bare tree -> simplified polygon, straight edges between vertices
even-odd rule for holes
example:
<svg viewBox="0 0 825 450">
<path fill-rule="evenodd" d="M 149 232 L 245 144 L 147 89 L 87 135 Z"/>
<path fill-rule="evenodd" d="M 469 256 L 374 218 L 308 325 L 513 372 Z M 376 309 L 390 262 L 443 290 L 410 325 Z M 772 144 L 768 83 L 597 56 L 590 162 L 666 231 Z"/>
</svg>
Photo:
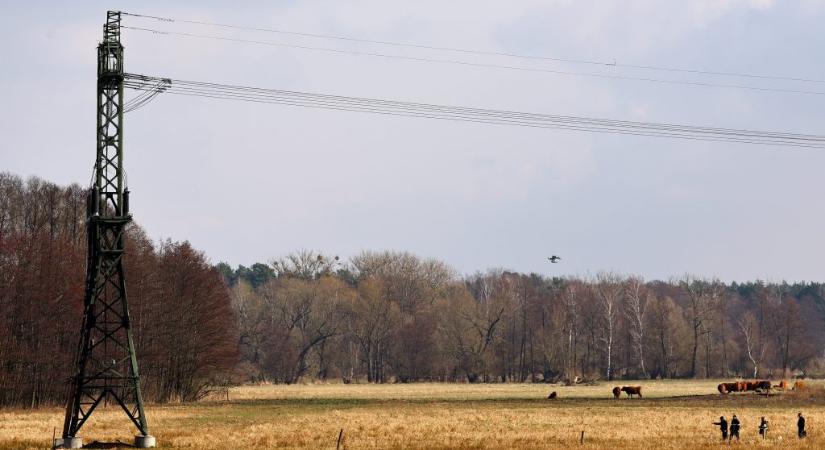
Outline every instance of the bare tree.
<svg viewBox="0 0 825 450">
<path fill-rule="evenodd" d="M 679 284 L 688 296 L 688 309 L 689 319 L 693 337 L 691 357 L 690 376 L 695 377 L 697 373 L 696 367 L 700 340 L 707 330 L 707 321 L 711 316 L 715 306 L 720 299 L 721 295 L 721 287 L 718 280 L 706 280 L 698 279 L 688 275 L 683 278 Z"/>
<path fill-rule="evenodd" d="M 677 371 L 676 364 L 679 352 L 678 341 L 682 335 L 679 330 L 680 325 L 684 326 L 683 311 L 670 297 L 661 298 L 654 296 L 649 300 L 647 319 L 649 324 L 648 328 L 652 343 L 650 355 L 652 355 L 656 374 L 661 377 L 674 377 Z"/>
<path fill-rule="evenodd" d="M 651 295 L 648 291 L 642 277 L 629 277 L 625 283 L 625 316 L 629 324 L 629 332 L 641 375 L 646 378 L 648 375 L 645 366 L 644 350 L 645 334 L 645 315 L 649 296 Z"/>
<path fill-rule="evenodd" d="M 798 303 L 795 299 L 779 304 L 779 326 L 776 333 L 777 338 L 783 377 L 787 376 L 790 366 L 792 350 L 795 346 L 800 330 L 800 326 L 801 322 L 799 314 L 799 307 Z"/>
<path fill-rule="evenodd" d="M 392 340 L 396 331 L 402 320 L 401 311 L 397 304 L 389 301 L 382 296 L 383 288 L 380 281 L 373 279 L 368 279 L 359 284 L 358 293 L 351 306 L 349 327 L 353 336 L 358 344 L 366 364 L 367 381 L 378 383 L 386 382 L 385 367 L 392 345 Z"/>
<path fill-rule="evenodd" d="M 350 288 L 342 281 L 332 277 L 326 276 L 316 280 L 309 280 L 297 278 L 286 278 L 270 281 L 266 286 L 265 297 L 268 308 L 274 320 L 273 324 L 278 328 L 276 348 L 289 349 L 292 357 L 286 360 L 275 353 L 270 353 L 269 365 L 273 372 L 289 383 L 294 383 L 307 373 L 309 366 L 309 356 L 331 338 L 339 334 L 341 325 L 341 315 L 340 306 L 342 298 Z"/>
<path fill-rule="evenodd" d="M 603 273 L 597 275 L 595 287 L 601 311 L 602 335 L 606 361 L 606 376 L 608 380 L 612 380 L 614 376 L 613 369 L 613 360 L 614 344 L 618 314 L 623 294 L 622 283 L 620 276 L 614 273 Z"/>
<path fill-rule="evenodd" d="M 759 329 L 758 319 L 751 311 L 747 311 L 738 322 L 742 334 L 745 341 L 747 356 L 753 367 L 753 373 L 752 377 L 756 378 L 758 374 L 759 368 L 765 353 L 765 348 L 762 342 Z"/>
<path fill-rule="evenodd" d="M 381 286 L 384 290 L 383 295 L 398 304 L 403 312 L 409 314 L 414 314 L 419 307 L 430 306 L 443 295 L 450 283 L 455 280 L 455 271 L 443 262 L 432 259 L 421 259 L 411 253 L 403 252 L 390 252 L 363 252 L 352 258 L 352 265 L 359 279 L 375 279 L 381 281 Z"/>
<path fill-rule="evenodd" d="M 563 293 L 564 309 L 564 331 L 566 335 L 566 368 L 565 366 L 566 377 L 571 380 L 575 378 L 576 374 L 578 338 L 579 331 L 580 295 L 585 288 L 580 280 L 569 280 L 565 285 Z"/>
<path fill-rule="evenodd" d="M 232 308 L 235 315 L 238 333 L 238 344 L 240 353 L 243 360 L 249 363 L 245 370 L 247 376 L 256 381 L 262 376 L 255 368 L 260 366 L 267 336 L 267 315 L 262 295 L 251 287 L 250 283 L 241 280 L 229 289 Z"/>
<path fill-rule="evenodd" d="M 318 252 L 304 249 L 290 254 L 284 257 L 272 260 L 271 264 L 277 276 L 284 277 L 298 278 L 308 280 L 314 280 L 326 276 L 332 275 L 340 265 L 339 256 L 328 256 Z"/>
<path fill-rule="evenodd" d="M 767 334 L 773 335 L 775 345 L 777 362 L 781 368 L 783 377 L 787 377 L 791 359 L 791 355 L 801 330 L 800 310 L 798 300 L 787 296 L 788 286 L 783 284 L 770 286 L 770 293 L 766 307 Z"/>
<path fill-rule="evenodd" d="M 499 335 L 508 305 L 502 274 L 496 271 L 492 271 L 485 274 L 477 274 L 465 283 L 472 287 L 469 291 L 465 290 L 449 301 L 440 326 L 442 331 L 449 336 L 448 340 L 450 352 L 456 359 L 459 368 L 464 374 L 469 382 L 486 381 L 490 360 L 489 355 L 495 341 Z"/>
</svg>

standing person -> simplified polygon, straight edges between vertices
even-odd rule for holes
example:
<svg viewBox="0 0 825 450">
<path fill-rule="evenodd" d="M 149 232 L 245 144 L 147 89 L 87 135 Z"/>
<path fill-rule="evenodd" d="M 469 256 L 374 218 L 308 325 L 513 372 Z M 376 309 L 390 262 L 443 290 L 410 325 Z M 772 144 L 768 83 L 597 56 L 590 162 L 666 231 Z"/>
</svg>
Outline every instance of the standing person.
<svg viewBox="0 0 825 450">
<path fill-rule="evenodd" d="M 805 430 L 805 419 L 800 411 L 798 414 L 797 428 L 798 426 L 798 436 L 800 439 L 805 438 L 807 434 Z"/>
<path fill-rule="evenodd" d="M 719 428 L 721 432 L 722 438 L 723 441 L 728 439 L 728 423 L 725 417 L 721 416 L 719 420 L 719 422 L 713 422 L 714 425 L 719 425 Z"/>
<path fill-rule="evenodd" d="M 765 439 L 767 435 L 769 424 L 768 426 L 768 421 L 766 420 L 764 416 L 761 418 L 758 430 L 763 439 Z"/>
<path fill-rule="evenodd" d="M 732 440 L 735 436 L 738 442 L 740 439 L 739 433 L 740 429 L 740 422 L 737 416 L 734 414 L 731 421 L 730 428 L 730 440 Z"/>
</svg>

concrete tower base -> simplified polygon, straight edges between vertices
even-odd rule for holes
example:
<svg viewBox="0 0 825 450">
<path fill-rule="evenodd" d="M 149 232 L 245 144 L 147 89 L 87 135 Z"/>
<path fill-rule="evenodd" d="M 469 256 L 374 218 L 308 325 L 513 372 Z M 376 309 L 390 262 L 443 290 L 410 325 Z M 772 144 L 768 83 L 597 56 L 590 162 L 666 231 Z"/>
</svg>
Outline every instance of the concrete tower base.
<svg viewBox="0 0 825 450">
<path fill-rule="evenodd" d="M 54 441 L 54 448 L 61 449 L 79 449 L 83 447 L 82 439 L 79 437 L 71 437 L 69 438 L 56 438 Z"/>
<path fill-rule="evenodd" d="M 144 436 L 138 435 L 140 436 L 135 436 L 135 442 L 134 446 L 137 448 L 154 448 L 156 445 L 156 441 L 155 437 L 151 436 Z"/>
</svg>

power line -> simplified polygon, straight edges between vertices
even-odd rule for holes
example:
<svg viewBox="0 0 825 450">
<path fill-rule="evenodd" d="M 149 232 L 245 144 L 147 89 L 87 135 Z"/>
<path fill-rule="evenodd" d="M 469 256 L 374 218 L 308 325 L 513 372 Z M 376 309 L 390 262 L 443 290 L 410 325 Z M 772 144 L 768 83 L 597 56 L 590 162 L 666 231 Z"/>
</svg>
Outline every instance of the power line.
<svg viewBox="0 0 825 450">
<path fill-rule="evenodd" d="M 328 102 L 355 104 L 362 106 L 378 106 L 386 108 L 423 110 L 453 113 L 459 112 L 480 115 L 488 115 L 493 112 L 499 118 L 505 115 L 509 118 L 536 120 L 545 120 L 549 118 L 556 120 L 573 120 L 578 122 L 593 121 L 599 124 L 608 124 L 617 126 L 636 125 L 642 124 L 648 127 L 653 127 L 666 130 L 678 130 L 682 125 L 659 124 L 583 118 L 568 116 L 554 116 L 506 111 L 499 111 L 404 102 L 314 94 L 292 91 L 287 91 L 238 86 L 225 85 L 210 83 L 174 80 L 172 93 L 186 91 L 193 93 L 226 95 L 230 96 L 250 98 L 258 100 L 278 96 L 299 97 L 304 99 L 315 100 L 321 99 Z M 759 131 L 701 127 L 689 127 L 694 131 L 698 130 L 720 134 L 745 132 L 750 135 L 795 138 L 800 137 L 807 138 L 811 136 L 789 133 L 763 132 Z M 143 80 L 151 77 L 130 75 L 131 79 Z M 145 85 L 146 81 L 139 81 Z M 130 85 L 130 87 L 144 87 Z M 280 97 L 275 100 L 284 100 Z"/>
<path fill-rule="evenodd" d="M 392 41 L 368 39 L 337 35 L 292 31 L 288 30 L 237 25 L 214 22 L 170 18 L 122 12 L 121 14 L 138 18 L 145 18 L 170 23 L 175 22 L 230 29 L 254 31 L 314 38 L 373 44 L 389 46 L 453 52 L 457 53 L 505 57 L 521 59 L 549 61 L 569 63 L 656 71 L 745 78 L 784 81 L 815 83 L 825 83 L 825 80 L 819 79 L 761 74 L 754 74 L 739 72 L 703 70 L 662 66 L 629 64 L 582 59 L 576 59 L 514 53 L 429 45 Z"/>
<path fill-rule="evenodd" d="M 727 84 L 693 81 L 670 80 L 653 78 L 583 72 L 575 72 L 551 69 L 525 67 L 485 63 L 478 63 L 456 60 L 405 56 L 374 52 L 368 52 L 327 48 L 275 42 L 254 40 L 183 32 L 177 32 L 138 27 L 122 26 L 121 28 L 135 31 L 148 32 L 158 35 L 226 41 L 306 50 L 331 53 L 353 55 L 398 59 L 419 62 L 449 64 L 483 68 L 489 68 L 572 76 L 577 76 L 606 79 L 640 81 L 664 84 L 683 85 L 698 87 L 729 88 L 765 92 L 801 94 L 808 95 L 825 95 L 825 91 L 816 91 L 731 84 Z"/>
<path fill-rule="evenodd" d="M 231 100 L 388 115 L 491 124 L 600 133 L 672 138 L 693 140 L 825 149 L 825 136 L 786 132 L 766 131 L 648 122 L 638 122 L 619 120 L 475 108 L 353 97 L 202 82 L 159 78 L 141 75 L 126 74 L 124 83 L 125 87 L 141 91 L 153 91 L 162 81 L 168 83 L 161 93 L 226 100 Z"/>
<path fill-rule="evenodd" d="M 138 109 L 144 106 L 150 102 L 159 94 L 167 88 L 171 82 L 166 79 L 160 79 L 158 82 L 152 85 L 147 85 L 143 88 L 141 93 L 123 104 L 123 113 L 127 113 Z"/>
</svg>

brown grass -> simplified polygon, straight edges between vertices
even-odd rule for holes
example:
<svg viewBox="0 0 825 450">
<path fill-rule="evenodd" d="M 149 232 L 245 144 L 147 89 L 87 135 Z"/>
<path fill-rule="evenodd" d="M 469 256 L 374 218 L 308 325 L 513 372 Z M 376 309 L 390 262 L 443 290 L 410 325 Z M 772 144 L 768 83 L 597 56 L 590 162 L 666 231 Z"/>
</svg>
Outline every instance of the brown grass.
<svg viewBox="0 0 825 450">
<path fill-rule="evenodd" d="M 718 381 L 684 381 L 662 382 L 640 381 L 614 384 L 643 385 L 644 400 L 610 399 L 612 385 L 571 387 L 530 384 L 463 385 L 459 384 L 361 385 L 318 384 L 312 385 L 242 387 L 231 390 L 230 401 L 208 401 L 195 404 L 150 406 L 147 411 L 151 429 L 163 448 L 211 449 L 334 448 L 340 428 L 345 430 L 345 449 L 440 448 L 480 449 L 485 448 L 579 448 L 598 449 L 722 448 L 715 426 L 710 424 L 721 415 L 737 414 L 743 422 L 742 445 L 766 448 L 825 449 L 825 398 L 817 393 L 817 385 L 806 395 L 788 394 L 767 397 L 748 394 L 721 396 L 715 391 Z M 0 411 L 0 449 L 48 448 L 53 428 L 62 426 L 61 409 Z M 129 427 L 122 413 L 112 407 L 98 411 L 81 433 L 85 441 L 131 441 L 134 429 Z M 796 411 L 803 411 L 808 418 L 809 438 L 801 442 L 795 438 Z M 768 440 L 762 441 L 755 432 L 760 415 L 772 422 Z M 548 392 L 556 390 L 560 399 L 546 400 Z M 581 430 L 585 430 L 585 446 L 578 445 Z"/>
</svg>

